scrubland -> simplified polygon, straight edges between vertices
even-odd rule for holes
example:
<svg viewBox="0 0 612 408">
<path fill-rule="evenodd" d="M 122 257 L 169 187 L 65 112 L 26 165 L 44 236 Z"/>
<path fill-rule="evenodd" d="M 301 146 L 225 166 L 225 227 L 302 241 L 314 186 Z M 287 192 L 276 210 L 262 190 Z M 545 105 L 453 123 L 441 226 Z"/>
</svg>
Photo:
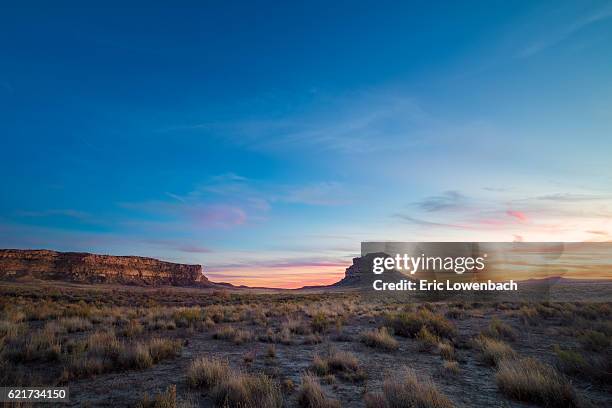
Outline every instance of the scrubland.
<svg viewBox="0 0 612 408">
<path fill-rule="evenodd" d="M 555 407 L 612 406 L 612 303 L 540 302 L 404 301 L 366 298 L 357 293 L 260 293 L 167 288 L 151 289 L 120 287 L 2 283 L 0 287 L 0 386 L 69 386 L 71 406 L 192 407 L 332 407 L 351 406 L 377 408 L 408 407 L 534 406 Z"/>
</svg>

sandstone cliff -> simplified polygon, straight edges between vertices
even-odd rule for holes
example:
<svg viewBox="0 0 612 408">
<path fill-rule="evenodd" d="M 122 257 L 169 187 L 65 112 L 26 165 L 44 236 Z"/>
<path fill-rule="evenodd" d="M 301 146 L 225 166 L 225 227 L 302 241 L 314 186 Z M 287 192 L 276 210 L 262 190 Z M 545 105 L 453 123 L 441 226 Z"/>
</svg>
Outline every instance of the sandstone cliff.
<svg viewBox="0 0 612 408">
<path fill-rule="evenodd" d="M 39 279 L 58 280 L 87 283 L 110 283 L 144 285 L 204 286 L 211 286 L 207 278 L 203 275 L 202 266 L 172 263 L 144 257 L 99 255 L 87 253 L 59 252 L 48 250 L 25 250 L 5 249 L 0 251 L 0 279 L 14 279 L 27 276 Z"/>
</svg>

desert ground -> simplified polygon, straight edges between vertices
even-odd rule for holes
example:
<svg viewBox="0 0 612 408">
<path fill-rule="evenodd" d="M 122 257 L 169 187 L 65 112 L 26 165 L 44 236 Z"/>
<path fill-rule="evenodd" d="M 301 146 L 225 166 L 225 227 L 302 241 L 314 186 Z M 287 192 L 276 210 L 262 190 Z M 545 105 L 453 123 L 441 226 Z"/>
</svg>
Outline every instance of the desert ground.
<svg viewBox="0 0 612 408">
<path fill-rule="evenodd" d="M 484 406 L 517 407 L 537 406 L 554 407 L 612 406 L 612 304 L 608 302 L 506 301 L 446 300 L 432 301 L 369 297 L 353 292 L 316 293 L 214 290 L 179 288 L 146 288 L 117 286 L 68 284 L 61 282 L 0 282 L 0 385 L 69 386 L 71 402 L 61 406 L 202 407 L 464 407 Z"/>
</svg>

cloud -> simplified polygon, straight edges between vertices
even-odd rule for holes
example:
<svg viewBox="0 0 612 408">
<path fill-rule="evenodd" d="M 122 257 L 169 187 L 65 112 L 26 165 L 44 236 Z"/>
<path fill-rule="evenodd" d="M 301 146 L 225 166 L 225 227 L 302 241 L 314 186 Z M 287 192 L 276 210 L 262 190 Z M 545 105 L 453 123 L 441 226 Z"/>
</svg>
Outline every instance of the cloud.
<svg viewBox="0 0 612 408">
<path fill-rule="evenodd" d="M 194 133 L 205 133 L 209 136 L 249 149 L 287 153 L 291 150 L 311 149 L 345 154 L 366 153 L 383 150 L 394 150 L 401 146 L 413 145 L 419 142 L 417 130 L 426 128 L 430 129 L 433 122 L 431 117 L 413 97 L 402 95 L 394 91 L 379 90 L 375 91 L 353 93 L 344 97 L 319 100 L 317 104 L 320 109 L 306 113 L 289 113 L 282 117 L 247 119 L 235 119 L 227 122 L 207 121 L 197 124 L 167 128 L 163 132 Z"/>
<path fill-rule="evenodd" d="M 246 223 L 247 219 L 247 215 L 245 211 L 237 206 L 227 205 L 210 205 L 212 206 L 197 207 L 188 209 L 189 217 L 199 226 L 207 228 L 223 228 L 241 225 Z"/>
<path fill-rule="evenodd" d="M 607 236 L 611 235 L 606 231 L 600 230 L 587 230 L 586 232 L 590 234 L 598 235 L 603 236 Z"/>
<path fill-rule="evenodd" d="M 210 253 L 214 252 L 209 248 L 196 246 L 187 245 L 185 246 L 178 246 L 176 249 L 182 252 L 191 253 Z"/>
<path fill-rule="evenodd" d="M 470 229 L 470 226 L 464 225 L 449 223 L 429 221 L 420 219 L 405 214 L 397 213 L 392 215 L 393 217 L 418 225 L 430 227 L 438 227 L 458 229 Z"/>
<path fill-rule="evenodd" d="M 19 217 L 29 217 L 33 218 L 44 217 L 50 217 L 59 216 L 73 218 L 82 220 L 90 217 L 89 213 L 72 209 L 51 209 L 53 210 L 31 211 L 18 211 L 14 214 Z"/>
<path fill-rule="evenodd" d="M 521 222 L 526 222 L 529 220 L 528 219 L 527 215 L 523 212 L 515 210 L 507 210 L 506 213 L 507 215 L 516 219 Z"/>
<path fill-rule="evenodd" d="M 254 207 L 266 211 L 271 208 L 272 203 L 279 202 L 320 206 L 332 206 L 349 203 L 354 198 L 354 194 L 348 190 L 343 184 L 335 181 L 322 181 L 291 185 L 272 183 L 243 177 L 233 173 L 229 173 L 212 177 L 207 181 L 198 185 L 195 189 L 186 195 L 193 199 L 198 199 L 205 195 L 213 194 L 230 201 L 245 202 Z"/>
<path fill-rule="evenodd" d="M 578 202 L 587 201 L 606 200 L 610 199 L 610 196 L 598 195 L 581 194 L 565 193 L 555 193 L 536 197 L 537 200 L 553 201 L 562 202 Z"/>
<path fill-rule="evenodd" d="M 580 17 L 561 29 L 555 30 L 548 30 L 546 34 L 541 38 L 535 41 L 524 48 L 517 54 L 516 58 L 526 58 L 534 55 L 567 39 L 580 30 L 590 25 L 612 17 L 612 8 L 609 4 L 602 8 L 594 11 L 593 11 L 587 15 Z"/>
<path fill-rule="evenodd" d="M 432 196 L 426 198 L 420 201 L 415 203 L 422 210 L 429 212 L 433 212 L 452 209 L 460 208 L 466 200 L 466 197 L 458 191 L 451 190 L 445 192 L 440 195 Z"/>
</svg>

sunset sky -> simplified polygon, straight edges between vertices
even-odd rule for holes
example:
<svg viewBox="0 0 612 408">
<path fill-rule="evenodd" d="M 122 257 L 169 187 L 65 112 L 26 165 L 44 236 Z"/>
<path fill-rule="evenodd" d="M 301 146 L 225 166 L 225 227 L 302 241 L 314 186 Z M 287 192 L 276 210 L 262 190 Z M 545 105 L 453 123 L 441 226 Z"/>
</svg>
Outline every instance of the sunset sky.
<svg viewBox="0 0 612 408">
<path fill-rule="evenodd" d="M 0 15 L 0 172 L 0 247 L 48 249 L 145 256 L 179 262 L 203 264 L 210 280 L 261 286 L 294 287 L 333 282 L 343 275 L 363 240 L 440 241 L 612 241 L 612 2 L 498 2 L 379 2 L 243 2 L 199 2 L 170 9 L 152 2 L 141 8 L 84 7 L 84 2 L 20 2 L 3 6 Z"/>
</svg>

